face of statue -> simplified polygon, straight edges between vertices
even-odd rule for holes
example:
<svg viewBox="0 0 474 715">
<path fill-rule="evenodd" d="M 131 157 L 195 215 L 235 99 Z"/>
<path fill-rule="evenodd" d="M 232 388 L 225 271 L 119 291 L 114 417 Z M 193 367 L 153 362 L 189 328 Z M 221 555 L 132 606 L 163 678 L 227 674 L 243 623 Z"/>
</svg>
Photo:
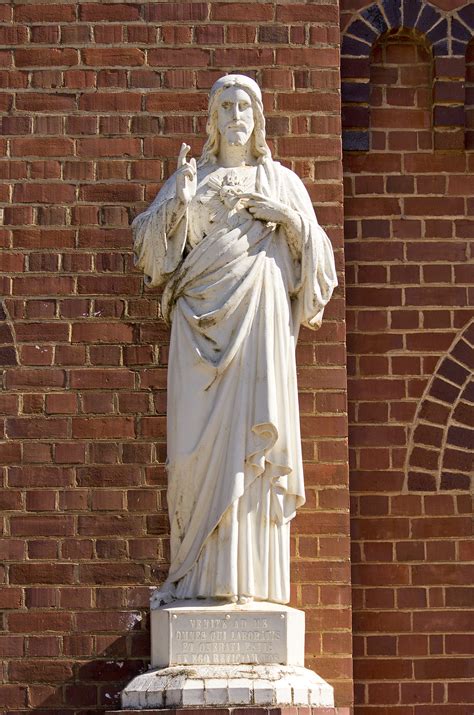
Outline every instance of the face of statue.
<svg viewBox="0 0 474 715">
<path fill-rule="evenodd" d="M 254 128 L 254 119 L 251 98 L 243 89 L 233 86 L 224 90 L 220 96 L 218 106 L 218 127 L 221 138 L 231 145 L 245 146 L 250 139 Z"/>
</svg>

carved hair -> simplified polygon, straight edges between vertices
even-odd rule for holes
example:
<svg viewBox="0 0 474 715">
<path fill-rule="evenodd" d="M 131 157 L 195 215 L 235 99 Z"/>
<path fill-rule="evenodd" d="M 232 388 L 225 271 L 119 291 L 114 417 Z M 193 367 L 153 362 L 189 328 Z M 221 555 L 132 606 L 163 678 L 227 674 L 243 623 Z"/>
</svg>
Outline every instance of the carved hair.
<svg viewBox="0 0 474 715">
<path fill-rule="evenodd" d="M 265 133 L 265 118 L 263 112 L 263 106 L 260 99 L 247 84 L 240 85 L 233 81 L 230 86 L 237 86 L 247 93 L 250 98 L 253 112 L 254 123 L 254 127 L 251 138 L 253 154 L 257 158 L 259 162 L 266 158 L 271 158 L 271 152 L 266 142 Z M 206 128 L 208 138 L 203 148 L 201 156 L 197 163 L 199 167 L 207 163 L 216 163 L 217 155 L 219 151 L 220 137 L 218 126 L 218 101 L 222 93 L 228 87 L 224 86 L 220 86 L 215 92 L 211 93 L 209 105 L 208 118 Z"/>
</svg>

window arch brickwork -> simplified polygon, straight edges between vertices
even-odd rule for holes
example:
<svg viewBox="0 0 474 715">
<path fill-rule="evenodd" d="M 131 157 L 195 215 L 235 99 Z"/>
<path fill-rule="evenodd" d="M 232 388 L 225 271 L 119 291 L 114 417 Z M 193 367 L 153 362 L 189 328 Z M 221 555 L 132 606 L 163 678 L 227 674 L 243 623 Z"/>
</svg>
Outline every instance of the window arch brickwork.
<svg viewBox="0 0 474 715">
<path fill-rule="evenodd" d="M 409 491 L 450 490 L 469 490 L 473 455 L 468 446 L 474 444 L 474 425 L 472 421 L 472 413 L 474 398 L 474 319 L 455 340 L 447 353 L 441 360 L 420 404 L 412 433 L 407 472 L 407 487 Z"/>
<path fill-rule="evenodd" d="M 341 64 L 343 115 L 343 146 L 345 151 L 367 151 L 370 146 L 370 118 L 369 105 L 370 55 L 377 40 L 386 33 L 395 33 L 400 30 L 411 31 L 415 34 L 422 35 L 431 48 L 433 59 L 433 113 L 434 149 L 460 149 L 464 146 L 465 102 L 464 84 L 466 63 L 466 50 L 474 30 L 474 13 L 471 4 L 448 13 L 422 0 L 379 0 L 360 10 L 344 31 Z"/>
</svg>

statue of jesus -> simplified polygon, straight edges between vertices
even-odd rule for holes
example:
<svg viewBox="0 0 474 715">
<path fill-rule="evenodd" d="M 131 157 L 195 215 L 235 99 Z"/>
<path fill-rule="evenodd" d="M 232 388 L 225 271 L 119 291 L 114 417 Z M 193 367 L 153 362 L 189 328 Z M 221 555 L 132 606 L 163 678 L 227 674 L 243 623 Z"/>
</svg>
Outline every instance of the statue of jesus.
<svg viewBox="0 0 474 715">
<path fill-rule="evenodd" d="M 211 598 L 243 603 L 253 599 L 287 604 L 290 597 L 290 522 L 305 499 L 300 437 L 295 350 L 300 324 L 317 328 L 337 282 L 332 247 L 324 231 L 319 227 L 308 193 L 295 173 L 273 160 L 266 141 L 262 97 L 258 84 L 247 76 L 232 73 L 217 80 L 210 91 L 207 139 L 200 159 L 187 158 L 190 146 L 182 144 L 177 168 L 149 208 L 133 221 L 136 262 L 149 286 L 163 286 L 162 313 L 171 326 L 168 380 L 168 498 L 171 535 L 171 562 L 168 578 L 151 599 L 155 606 L 174 599 Z"/>
</svg>

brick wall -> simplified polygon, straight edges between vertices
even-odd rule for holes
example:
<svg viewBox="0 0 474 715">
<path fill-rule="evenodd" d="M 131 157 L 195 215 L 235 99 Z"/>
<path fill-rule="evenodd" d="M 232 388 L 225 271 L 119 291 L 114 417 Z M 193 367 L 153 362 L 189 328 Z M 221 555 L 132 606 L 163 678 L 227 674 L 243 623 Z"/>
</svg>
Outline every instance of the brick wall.
<svg viewBox="0 0 474 715">
<path fill-rule="evenodd" d="M 344 160 L 348 310 L 349 394 L 353 556 L 354 666 L 356 713 L 375 715 L 468 715 L 472 710 L 472 691 L 469 681 L 472 620 L 467 610 L 472 604 L 470 489 L 473 390 L 470 381 L 474 364 L 470 252 L 474 156 L 465 150 L 463 75 L 467 41 L 458 40 L 460 22 L 467 37 L 473 9 L 462 3 L 379 3 L 367 8 L 348 0 L 343 18 L 349 39 L 343 64 L 344 119 L 347 149 Z M 449 26 L 455 34 L 436 35 L 437 29 Z M 386 24 L 381 34 L 374 25 L 381 17 Z"/>
<path fill-rule="evenodd" d="M 149 587 L 162 581 L 167 568 L 167 533 L 165 461 L 165 395 L 168 331 L 159 318 L 158 295 L 145 292 L 130 258 L 130 219 L 147 205 L 174 167 L 182 136 L 189 139 L 195 156 L 203 144 L 207 89 L 222 72 L 238 69 L 256 78 L 264 89 L 270 141 L 276 155 L 303 177 L 335 246 L 342 280 L 342 212 L 337 1 L 312 3 L 172 2 L 7 3 L 0 4 L 0 107 L 4 110 L 0 194 L 4 223 L 0 236 L 2 251 L 0 346 L 4 391 L 0 394 L 3 532 L 0 540 L 3 622 L 0 701 L 9 713 L 99 712 L 112 704 L 123 683 L 148 666 L 149 642 L 146 619 Z M 307 611 L 307 664 L 335 684 L 339 706 L 351 703 L 351 636 L 345 398 L 344 303 L 339 291 L 318 334 L 303 330 L 298 351 L 303 434 L 308 501 L 293 526 L 293 604 Z"/>
</svg>

